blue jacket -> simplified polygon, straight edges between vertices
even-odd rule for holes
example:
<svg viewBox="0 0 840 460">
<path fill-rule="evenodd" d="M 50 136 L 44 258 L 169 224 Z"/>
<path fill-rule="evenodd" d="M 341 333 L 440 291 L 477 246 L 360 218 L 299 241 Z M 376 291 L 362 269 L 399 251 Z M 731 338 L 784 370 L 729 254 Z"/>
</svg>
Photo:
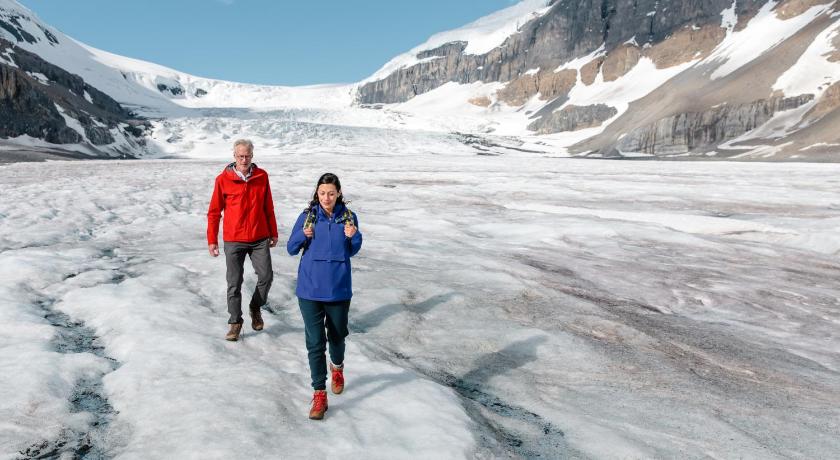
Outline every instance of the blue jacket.
<svg viewBox="0 0 840 460">
<path fill-rule="evenodd" d="M 351 267 L 350 258 L 360 250 L 362 243 L 362 235 L 358 228 L 357 216 L 352 212 L 352 217 L 358 231 L 352 238 L 347 238 L 344 233 L 344 220 L 343 215 L 346 208 L 343 204 L 338 204 L 334 209 L 332 218 L 328 217 L 320 206 L 318 206 L 313 238 L 309 239 L 302 233 L 307 211 L 302 212 L 294 225 L 287 244 L 287 250 L 290 255 L 296 255 L 303 249 L 303 254 L 299 263 L 296 295 L 303 299 L 326 302 L 347 300 L 352 297 Z"/>
</svg>

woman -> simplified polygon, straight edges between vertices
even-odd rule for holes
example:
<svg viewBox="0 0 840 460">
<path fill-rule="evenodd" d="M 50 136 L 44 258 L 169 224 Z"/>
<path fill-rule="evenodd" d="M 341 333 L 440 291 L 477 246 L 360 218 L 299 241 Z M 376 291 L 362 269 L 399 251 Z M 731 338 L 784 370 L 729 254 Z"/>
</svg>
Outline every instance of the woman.
<svg viewBox="0 0 840 460">
<path fill-rule="evenodd" d="M 314 394 L 309 419 L 321 420 L 327 408 L 326 380 L 327 368 L 325 353 L 328 343 L 330 356 L 331 388 L 334 394 L 340 394 L 344 387 L 344 340 L 348 333 L 348 311 L 352 295 L 350 258 L 358 252 L 362 244 L 362 234 L 358 230 L 357 216 L 345 206 L 338 177 L 330 172 L 319 177 L 314 195 L 306 210 L 300 214 L 294 226 L 287 245 L 288 254 L 294 255 L 303 250 L 299 266 L 296 293 L 305 326 L 305 337 Z"/>
</svg>

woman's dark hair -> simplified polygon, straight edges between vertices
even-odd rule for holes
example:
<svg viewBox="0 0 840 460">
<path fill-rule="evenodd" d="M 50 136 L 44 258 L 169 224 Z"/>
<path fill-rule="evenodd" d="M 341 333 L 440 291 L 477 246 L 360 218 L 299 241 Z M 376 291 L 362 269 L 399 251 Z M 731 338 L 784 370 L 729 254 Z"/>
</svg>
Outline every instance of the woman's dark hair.
<svg viewBox="0 0 840 460">
<path fill-rule="evenodd" d="M 315 209 L 319 205 L 318 194 L 318 187 L 323 184 L 333 184 L 336 188 L 339 194 L 336 200 L 336 205 L 344 203 L 343 194 L 340 194 L 341 190 L 341 186 L 339 178 L 335 174 L 329 173 L 324 173 L 318 180 L 313 197 L 309 204 L 308 209 Z"/>
</svg>

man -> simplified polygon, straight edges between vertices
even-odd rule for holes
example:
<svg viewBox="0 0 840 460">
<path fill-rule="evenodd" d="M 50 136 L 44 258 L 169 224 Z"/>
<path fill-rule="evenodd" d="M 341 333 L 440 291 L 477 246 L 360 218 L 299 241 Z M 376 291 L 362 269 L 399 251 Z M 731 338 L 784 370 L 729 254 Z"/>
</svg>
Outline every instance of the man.
<svg viewBox="0 0 840 460">
<path fill-rule="evenodd" d="M 208 247 L 211 257 L 219 256 L 218 236 L 219 222 L 224 213 L 223 235 L 225 259 L 227 270 L 227 300 L 230 328 L 225 338 L 230 341 L 238 340 L 243 324 L 241 290 L 246 255 L 250 256 L 252 264 L 258 278 L 257 284 L 249 305 L 252 328 L 256 331 L 262 330 L 264 325 L 260 309 L 267 301 L 267 295 L 274 277 L 269 249 L 277 245 L 278 234 L 271 191 L 267 172 L 253 164 L 253 144 L 249 140 L 241 139 L 234 142 L 234 162 L 230 164 L 216 177 L 213 194 L 209 204 L 207 233 Z"/>
</svg>

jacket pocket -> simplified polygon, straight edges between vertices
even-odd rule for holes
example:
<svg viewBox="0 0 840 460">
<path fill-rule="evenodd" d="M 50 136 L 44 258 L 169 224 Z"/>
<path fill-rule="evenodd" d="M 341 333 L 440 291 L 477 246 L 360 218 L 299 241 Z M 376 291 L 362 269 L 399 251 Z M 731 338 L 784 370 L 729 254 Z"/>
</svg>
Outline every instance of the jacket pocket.
<svg viewBox="0 0 840 460">
<path fill-rule="evenodd" d="M 326 261 L 346 261 L 348 254 L 348 249 L 343 225 L 332 223 L 333 224 L 319 222 L 316 226 L 315 230 L 315 236 L 309 249 L 311 251 L 313 260 Z"/>
</svg>

